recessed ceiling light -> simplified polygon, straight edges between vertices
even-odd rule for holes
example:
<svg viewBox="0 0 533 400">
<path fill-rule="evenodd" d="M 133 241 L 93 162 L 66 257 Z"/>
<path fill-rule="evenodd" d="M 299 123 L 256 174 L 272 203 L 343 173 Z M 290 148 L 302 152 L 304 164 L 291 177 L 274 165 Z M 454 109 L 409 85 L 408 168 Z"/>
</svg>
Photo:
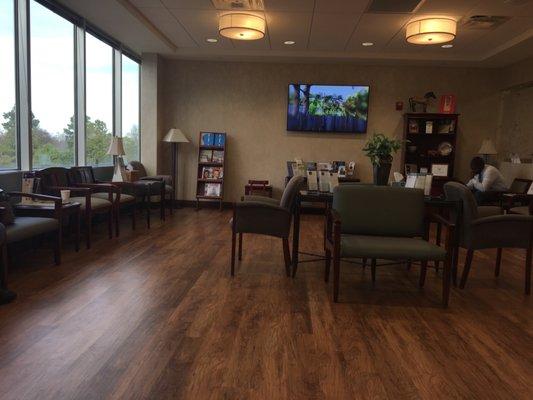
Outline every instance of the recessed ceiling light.
<svg viewBox="0 0 533 400">
<path fill-rule="evenodd" d="M 445 44 L 441 46 L 441 47 L 446 49 L 454 47 L 453 46 L 453 44 Z"/>
<path fill-rule="evenodd" d="M 284 44 L 287 45 L 294 45 L 295 43 L 295 41 L 289 40 L 287 41 L 285 41 Z"/>
<path fill-rule="evenodd" d="M 217 43 L 218 41 L 218 39 L 214 38 L 208 38 L 207 37 L 206 42 L 211 43 Z"/>
<path fill-rule="evenodd" d="M 363 41 L 362 46 L 367 47 L 373 46 L 375 44 L 372 42 L 364 42 Z"/>
</svg>

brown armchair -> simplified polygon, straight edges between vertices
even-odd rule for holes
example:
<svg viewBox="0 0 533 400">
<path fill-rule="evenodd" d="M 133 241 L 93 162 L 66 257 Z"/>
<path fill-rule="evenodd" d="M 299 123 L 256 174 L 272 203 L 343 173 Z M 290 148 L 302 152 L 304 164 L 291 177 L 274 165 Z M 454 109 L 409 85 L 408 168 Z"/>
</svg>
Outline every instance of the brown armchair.
<svg viewBox="0 0 533 400">
<path fill-rule="evenodd" d="M 166 197 L 169 196 L 170 200 L 170 213 L 173 213 L 175 198 L 175 193 L 173 180 L 170 175 L 156 175 L 148 176 L 147 172 L 143 164 L 139 161 L 131 161 L 126 168 L 129 170 L 134 170 L 138 171 L 139 180 L 134 182 L 137 188 L 137 193 L 142 196 L 144 202 L 147 196 L 149 200 L 152 195 L 160 195 L 160 201 L 161 219 L 165 220 L 165 211 L 164 209 Z"/>
<path fill-rule="evenodd" d="M 71 190 L 71 201 L 80 203 L 80 209 L 85 222 L 86 236 L 86 244 L 87 248 L 91 247 L 92 220 L 95 215 L 102 214 L 107 214 L 108 218 L 108 232 L 109 238 L 112 238 L 113 232 L 113 193 L 117 193 L 117 188 L 112 186 L 99 188 L 91 188 L 78 186 L 73 182 L 68 169 L 60 167 L 51 167 L 36 172 L 36 176 L 40 178 L 41 192 L 48 195 L 59 196 L 61 190 Z M 108 194 L 108 199 L 93 197 L 93 193 L 99 192 L 104 192 Z"/>
<path fill-rule="evenodd" d="M 92 197 L 109 200 L 113 201 L 114 210 L 115 228 L 116 236 L 120 236 L 120 209 L 128 207 L 131 211 L 132 227 L 134 231 L 136 224 L 135 217 L 137 200 L 135 195 L 125 193 L 125 191 L 133 192 L 133 185 L 128 182 L 108 182 L 100 181 L 95 178 L 94 171 L 91 166 L 70 167 L 70 179 L 75 186 L 91 188 L 93 191 L 101 188 L 106 191 L 93 193 Z M 110 185 L 115 187 L 116 191 L 108 193 L 107 189 Z"/>
<path fill-rule="evenodd" d="M 234 276 L 235 262 L 235 251 L 237 236 L 239 233 L 239 244 L 238 259 L 242 260 L 242 235 L 245 233 L 251 233 L 278 237 L 282 239 L 286 274 L 290 277 L 290 263 L 291 265 L 288 239 L 289 237 L 292 215 L 295 206 L 297 195 L 304 182 L 303 177 L 293 177 L 289 182 L 286 187 L 281 200 L 279 201 L 266 197 L 258 196 L 246 196 L 243 201 L 234 204 L 233 210 L 232 229 L 231 276 Z"/>
<path fill-rule="evenodd" d="M 463 206 L 458 231 L 460 247 L 467 249 L 467 255 L 459 288 L 464 288 L 469 274 L 475 250 L 497 248 L 497 253 L 495 271 L 495 276 L 499 276 L 502 253 L 502 248 L 520 248 L 526 250 L 525 280 L 525 294 L 530 294 L 533 238 L 533 216 L 525 215 L 504 215 L 480 216 L 473 193 L 465 186 L 455 182 L 449 182 L 443 185 L 447 200 L 461 201 Z"/>
<path fill-rule="evenodd" d="M 61 220 L 61 209 L 62 205 L 60 197 L 49 196 L 45 195 L 16 192 L 9 192 L 6 197 L 2 190 L 2 200 L 0 206 L 0 212 L 2 215 L 0 226 L 0 241 L 2 260 L 2 272 L 0 277 L 1 283 L 2 297 L 1 302 L 10 302 L 14 297 L 14 293 L 7 291 L 8 253 L 8 245 L 43 235 L 51 235 L 54 239 L 53 249 L 54 251 L 54 260 L 56 265 L 61 264 L 61 247 L 62 243 Z M 39 200 L 50 201 L 54 203 L 54 217 L 52 218 L 31 216 L 26 214 L 24 209 L 14 208 L 10 198 L 19 198 L 24 197 Z"/>
</svg>

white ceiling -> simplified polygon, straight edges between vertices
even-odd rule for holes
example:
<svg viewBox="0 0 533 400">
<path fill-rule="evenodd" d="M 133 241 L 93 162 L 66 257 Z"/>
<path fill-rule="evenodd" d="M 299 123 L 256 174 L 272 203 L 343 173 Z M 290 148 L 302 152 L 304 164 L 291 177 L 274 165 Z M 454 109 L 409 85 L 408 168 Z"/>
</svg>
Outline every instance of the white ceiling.
<svg viewBox="0 0 533 400">
<path fill-rule="evenodd" d="M 184 58 L 200 58 L 305 61 L 326 61 L 330 60 L 341 61 L 366 60 L 378 62 L 428 63 L 488 66 L 502 66 L 533 56 L 533 0 L 423 0 L 414 13 L 367 13 L 371 0 L 264 0 L 265 10 L 259 13 L 265 16 L 267 23 L 267 33 L 264 39 L 252 42 L 234 41 L 220 37 L 218 33 L 218 17 L 221 11 L 216 9 L 210 0 L 59 0 L 64 4 L 85 17 L 138 52 L 155 52 L 168 56 Z M 452 49 L 444 49 L 439 46 L 418 46 L 405 43 L 405 26 L 408 21 L 422 16 L 451 16 L 459 21 L 457 35 Z M 492 30 L 477 30 L 464 28 L 461 22 L 475 15 L 511 16 L 511 20 Z M 128 1 L 179 48 L 175 52 L 127 9 L 123 4 Z M 207 38 L 218 38 L 220 42 L 213 44 L 205 42 Z M 363 47 L 360 43 L 369 41 L 376 44 L 371 47 Z M 297 43 L 291 47 L 282 43 L 288 39 Z"/>
</svg>

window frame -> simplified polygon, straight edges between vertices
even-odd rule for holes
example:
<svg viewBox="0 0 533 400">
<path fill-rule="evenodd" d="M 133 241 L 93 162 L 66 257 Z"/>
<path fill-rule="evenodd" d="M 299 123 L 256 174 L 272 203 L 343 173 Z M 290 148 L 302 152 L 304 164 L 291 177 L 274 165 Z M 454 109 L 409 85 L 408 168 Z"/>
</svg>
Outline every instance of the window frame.
<svg viewBox="0 0 533 400">
<path fill-rule="evenodd" d="M 32 170 L 33 166 L 32 126 L 31 121 L 31 71 L 30 2 L 34 1 L 57 15 L 73 24 L 74 82 L 74 165 L 87 165 L 85 154 L 86 128 L 85 130 L 86 110 L 86 69 L 85 36 L 87 32 L 110 46 L 113 51 L 113 79 L 116 79 L 116 57 L 125 55 L 139 65 L 139 158 L 141 154 L 141 83 L 142 59 L 138 54 L 99 28 L 68 8 L 53 0 L 12 0 L 14 12 L 14 42 L 15 72 L 16 148 L 16 168 L 10 169 L 0 169 L 0 173 L 9 171 Z M 117 91 L 114 83 L 113 90 L 113 102 L 121 103 L 122 89 Z M 113 109 L 113 137 L 118 134 L 115 121 L 116 115 Z M 119 67 L 118 74 L 123 73 Z"/>
<path fill-rule="evenodd" d="M 142 151 L 141 139 L 142 135 L 141 130 L 141 92 L 142 88 L 141 84 L 142 68 L 142 62 L 138 61 L 126 53 L 123 52 L 121 55 L 121 61 L 123 56 L 128 58 L 133 62 L 137 63 L 138 67 L 138 99 L 139 97 L 138 106 L 138 152 L 137 157 L 138 155 L 138 161 L 142 160 L 141 159 Z M 122 90 L 123 80 L 121 76 L 121 99 L 122 97 Z M 121 128 L 122 126 L 121 135 L 123 132 L 122 120 L 121 122 Z M 121 63 L 121 70 L 120 72 L 122 76 L 122 60 Z M 122 109 L 121 112 L 121 117 L 123 117 L 122 114 Z M 122 99 L 121 104 L 122 106 Z"/>
</svg>

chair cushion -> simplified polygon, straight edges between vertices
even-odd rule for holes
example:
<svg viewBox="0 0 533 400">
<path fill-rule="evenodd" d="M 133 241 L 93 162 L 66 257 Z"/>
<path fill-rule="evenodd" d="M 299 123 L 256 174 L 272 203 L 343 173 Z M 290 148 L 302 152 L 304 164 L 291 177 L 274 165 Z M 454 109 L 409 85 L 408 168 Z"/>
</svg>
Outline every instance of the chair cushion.
<svg viewBox="0 0 533 400">
<path fill-rule="evenodd" d="M 95 210 L 107 208 L 112 206 L 112 203 L 107 200 L 107 193 L 104 193 L 106 197 L 105 199 L 97 197 L 94 195 L 91 196 L 91 210 Z M 71 197 L 71 201 L 75 202 L 80 203 L 81 207 L 80 205 L 81 213 L 85 211 L 86 202 L 86 198 L 84 197 Z"/>
<path fill-rule="evenodd" d="M 477 217 L 480 218 L 502 214 L 502 211 L 500 207 L 496 206 L 479 206 L 477 210 Z"/>
<path fill-rule="evenodd" d="M 140 180 L 132 183 L 133 185 L 134 190 L 137 195 L 149 195 L 147 194 L 157 195 L 159 194 L 161 189 L 160 182 L 147 180 Z"/>
<path fill-rule="evenodd" d="M 5 225 L 10 225 L 14 223 L 15 217 L 15 216 L 12 205 L 7 201 L 1 201 L 0 204 L 0 216 L 0 223 L 4 224 Z"/>
<path fill-rule="evenodd" d="M 174 188 L 170 185 L 165 185 L 165 189 L 166 193 L 172 193 L 173 189 Z"/>
<path fill-rule="evenodd" d="M 281 201 L 268 197 L 264 196 L 252 195 L 246 195 L 244 196 L 243 197 L 243 201 L 247 201 L 260 202 L 275 205 L 279 205 Z"/>
<path fill-rule="evenodd" d="M 441 261 L 445 259 L 446 255 L 446 249 L 421 239 L 413 238 L 377 236 L 355 235 L 346 235 L 341 235 L 341 257 L 358 257 L 374 258 L 391 260 L 406 259 L 426 261 L 427 260 L 436 260 Z"/>
<path fill-rule="evenodd" d="M 120 196 L 120 203 L 126 203 L 135 201 L 135 197 L 131 195 L 123 193 L 121 193 Z M 101 199 L 108 200 L 108 193 L 96 193 L 92 195 L 93 198 L 96 197 Z M 113 193 L 113 201 L 115 201 L 116 197 L 116 193 Z"/>
<path fill-rule="evenodd" d="M 520 206 L 522 207 L 517 207 L 511 208 L 509 212 L 512 214 L 529 215 L 529 207 L 527 206 Z"/>
<path fill-rule="evenodd" d="M 45 233 L 55 231 L 58 227 L 58 220 L 52 218 L 32 217 L 16 217 L 13 224 L 6 226 L 6 233 L 7 243 L 11 243 L 26 239 Z"/>
</svg>

